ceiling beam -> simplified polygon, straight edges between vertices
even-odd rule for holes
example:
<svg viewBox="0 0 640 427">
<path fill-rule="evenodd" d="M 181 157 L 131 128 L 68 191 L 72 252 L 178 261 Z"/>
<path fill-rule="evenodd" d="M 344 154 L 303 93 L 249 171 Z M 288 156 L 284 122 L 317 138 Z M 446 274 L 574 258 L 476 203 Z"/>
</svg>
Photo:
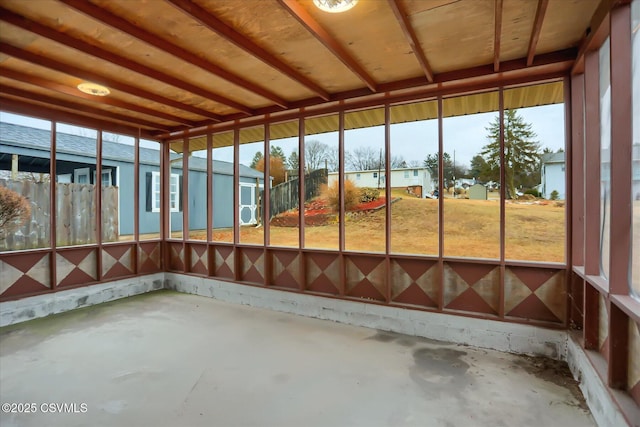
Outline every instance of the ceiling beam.
<svg viewBox="0 0 640 427">
<path fill-rule="evenodd" d="M 176 101 L 111 79 L 107 76 L 78 68 L 70 65 L 64 64 L 55 60 L 20 49 L 6 43 L 0 41 L 0 52 L 4 53 L 15 58 L 46 68 L 66 74 L 80 79 L 102 84 L 110 88 L 124 92 L 141 98 L 146 99 L 206 117 L 218 121 L 222 121 L 222 116 L 185 104 Z M 174 121 L 178 121 L 178 116 L 172 116 Z M 184 123 L 186 119 L 179 119 L 179 123 Z"/>
<path fill-rule="evenodd" d="M 250 92 L 257 94 L 283 108 L 287 109 L 287 102 L 282 98 L 270 91 L 260 86 L 250 82 L 195 54 L 181 47 L 151 33 L 108 11 L 85 0 L 60 0 L 60 1 L 94 19 L 113 28 L 128 34 L 160 50 L 190 63 L 200 68 Z"/>
<path fill-rule="evenodd" d="M 494 72 L 498 72 L 500 64 L 500 52 L 501 34 L 502 24 L 503 4 L 503 0 L 495 0 L 495 19 L 494 42 Z"/>
<path fill-rule="evenodd" d="M 78 111 L 96 116 L 128 123 L 133 126 L 142 126 L 153 130 L 164 131 L 168 131 L 173 127 L 135 118 L 121 114 L 109 112 L 102 109 L 75 102 L 52 97 L 41 94 L 37 94 L 37 98 L 34 99 L 33 93 L 25 90 L 14 88 L 0 83 L 0 93 L 24 99 L 26 101 L 35 100 L 41 103 L 49 104 L 53 108 L 57 107 L 67 109 Z"/>
<path fill-rule="evenodd" d="M 67 95 L 88 100 L 96 103 L 97 98 L 95 96 L 81 92 L 77 88 L 35 76 L 25 74 L 12 70 L 4 68 L 0 68 L 0 74 L 2 77 L 41 87 L 50 90 Z M 99 104 L 110 105 L 114 107 L 120 108 L 173 122 L 191 127 L 198 126 L 198 122 L 193 121 L 145 107 L 118 100 L 111 96 L 99 98 Z"/>
<path fill-rule="evenodd" d="M 528 49 L 527 62 L 527 66 L 529 66 L 533 63 L 533 59 L 535 55 L 536 48 L 539 38 L 541 30 L 549 0 L 538 0 L 538 4 L 537 8 L 533 27 L 531 35 Z"/>
<path fill-rule="evenodd" d="M 26 102 L 7 97 L 0 93 L 0 104 L 2 111 L 5 111 L 28 116 L 40 118 L 50 121 L 62 121 L 71 124 L 88 127 L 113 133 L 135 136 L 139 136 L 146 139 L 157 140 L 157 133 L 148 131 L 140 128 L 96 119 L 92 117 L 40 105 L 30 102 Z"/>
<path fill-rule="evenodd" d="M 400 2 L 395 0 L 388 0 L 389 5 L 395 14 L 397 20 L 400 25 L 405 36 L 419 62 L 426 77 L 429 82 L 433 82 L 434 77 L 433 72 L 428 62 L 420 43 L 410 22 L 409 21 L 407 14 Z"/>
<path fill-rule="evenodd" d="M 318 23 L 308 12 L 302 5 L 295 0 L 278 0 L 281 6 L 285 9 L 295 18 L 319 41 L 330 51 L 348 68 L 374 93 L 377 91 L 377 85 L 375 81 L 353 57 L 345 50 L 343 46 Z"/>
<path fill-rule="evenodd" d="M 79 39 L 70 36 L 25 18 L 6 9 L 0 7 L 0 19 L 18 27 L 54 41 L 68 47 L 78 50 L 84 54 L 91 55 L 111 63 L 142 75 L 184 90 L 203 97 L 231 107 L 248 115 L 252 115 L 252 110 L 248 107 L 215 93 L 182 80 L 182 79 L 165 74 L 155 69 L 108 51 Z"/>
<path fill-rule="evenodd" d="M 331 97 L 325 90 L 305 76 L 287 64 L 281 61 L 273 55 L 223 22 L 203 8 L 189 0 L 167 0 L 172 4 L 226 40 L 275 69 L 313 92 L 327 102 Z"/>
<path fill-rule="evenodd" d="M 156 136 L 161 139 L 200 136 L 212 131 L 219 132 L 242 126 L 254 126 L 268 121 L 265 117 L 271 113 L 278 113 L 278 121 L 284 121 L 300 117 L 330 114 L 342 110 L 358 109 L 379 106 L 385 103 L 404 102 L 415 100 L 422 100 L 449 95 L 454 96 L 463 93 L 496 89 L 501 85 L 507 86 L 538 83 L 563 78 L 574 63 L 577 49 L 569 49 L 538 55 L 531 66 L 526 66 L 526 58 L 522 58 L 503 62 L 500 73 L 493 73 L 493 64 L 434 75 L 434 83 L 429 83 L 425 77 L 413 78 L 395 82 L 380 84 L 378 93 L 372 94 L 365 88 L 347 91 L 332 95 L 332 101 L 345 101 L 338 104 L 322 105 L 318 98 L 310 98 L 292 103 L 292 109 L 286 112 L 278 112 L 269 107 L 257 110 L 252 118 L 244 118 L 236 115 L 225 117 L 225 122 L 199 128 L 182 130 Z"/>
<path fill-rule="evenodd" d="M 609 13 L 614 4 L 612 0 L 602 0 L 595 11 L 585 34 L 585 37 L 580 45 L 576 61 L 571 71 L 572 74 L 578 74 L 584 72 L 584 63 L 585 55 L 588 51 L 598 49 L 609 34 L 610 24 Z"/>
</svg>

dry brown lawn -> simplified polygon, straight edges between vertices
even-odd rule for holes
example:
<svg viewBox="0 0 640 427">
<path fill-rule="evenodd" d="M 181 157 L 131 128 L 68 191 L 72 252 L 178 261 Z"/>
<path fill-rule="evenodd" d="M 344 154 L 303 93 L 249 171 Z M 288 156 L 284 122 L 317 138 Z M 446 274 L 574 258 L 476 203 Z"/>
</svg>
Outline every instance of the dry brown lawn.
<svg viewBox="0 0 640 427">
<path fill-rule="evenodd" d="M 564 262 L 565 252 L 565 208 L 554 203 L 544 204 L 508 203 L 506 205 L 506 230 L 505 259 L 551 262 Z M 444 198 L 444 257 L 500 258 L 500 206 L 497 200 L 480 201 L 475 200 Z M 401 254 L 438 255 L 438 200 L 411 198 L 403 194 L 402 199 L 391 205 L 391 252 Z M 356 217 L 348 217 L 345 223 L 345 241 L 347 250 L 369 252 L 385 252 L 385 209 Z M 337 223 L 323 226 L 305 227 L 305 248 L 338 249 L 339 227 Z M 299 247 L 298 227 L 272 227 L 270 229 L 271 246 Z M 240 243 L 262 245 L 264 240 L 264 227 L 241 227 Z M 213 231 L 214 241 L 232 242 L 234 237 L 231 229 Z M 191 238 L 204 238 L 204 232 L 191 232 Z"/>
</svg>

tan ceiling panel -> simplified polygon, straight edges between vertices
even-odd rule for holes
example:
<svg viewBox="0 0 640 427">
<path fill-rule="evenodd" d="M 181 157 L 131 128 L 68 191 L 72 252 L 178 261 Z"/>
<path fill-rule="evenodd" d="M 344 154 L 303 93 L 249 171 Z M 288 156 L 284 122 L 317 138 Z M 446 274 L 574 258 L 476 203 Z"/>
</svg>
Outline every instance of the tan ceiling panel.
<svg viewBox="0 0 640 427">
<path fill-rule="evenodd" d="M 273 91 L 285 99 L 292 100 L 304 99 L 314 96 L 311 91 L 221 37 L 171 4 L 159 0 L 155 0 L 145 3 L 143 7 L 131 8 L 131 0 L 100 0 L 95 2 L 104 8 L 123 16 L 140 27 L 222 67 L 228 71 L 232 72 L 251 82 Z M 245 2 L 229 2 L 240 7 Z"/>
<path fill-rule="evenodd" d="M 74 90 L 83 80 L 40 66 L 22 61 L 14 58 L 11 58 L 5 62 L 0 70 L 1 75 L 3 70 L 8 70 L 20 73 L 28 77 L 33 77 L 47 80 L 55 84 L 61 85 Z M 117 90 L 111 89 L 110 97 L 125 102 L 139 106 L 149 108 L 162 113 L 169 114 L 192 121 L 197 121 L 202 119 L 200 116 L 148 100 L 144 100 L 132 95 Z M 95 98 L 94 104 L 100 104 L 100 98 Z M 136 114 L 131 111 L 130 114 Z M 78 97 L 78 100 L 83 99 Z"/>
<path fill-rule="evenodd" d="M 42 23 L 46 26 L 60 31 L 122 57 L 135 61 L 150 68 L 213 92 L 217 93 L 216 89 L 222 86 L 226 81 L 199 68 L 180 60 L 171 55 L 151 46 L 128 35 L 92 19 L 87 19 L 85 15 L 77 12 L 57 2 L 49 1 L 40 8 L 30 8 L 20 11 L 23 15 L 33 21 Z M 232 85 L 222 95 L 232 100 L 256 108 L 268 105 L 268 101 L 248 91 Z M 219 114 L 225 114 L 231 110 L 221 105 L 219 110 L 213 110 Z M 57 15 L 66 16 L 63 21 L 52 19 Z M 86 56 L 91 57 L 88 51 Z"/>
<path fill-rule="evenodd" d="M 382 83 L 422 76 L 423 72 L 394 15 L 386 1 L 361 1 L 352 9 L 345 13 L 336 14 L 324 12 L 315 7 L 311 0 L 298 1 L 306 8 L 313 18 L 338 41 L 377 83 Z M 364 23 L 364 25 L 354 25 L 354 23 Z"/>
<path fill-rule="evenodd" d="M 421 6 L 419 2 L 412 2 L 407 5 L 412 8 L 407 10 L 412 25 L 422 43 L 423 50 L 434 72 L 439 73 L 478 66 L 493 63 L 494 29 L 494 1 L 479 0 L 470 2 L 461 1 L 443 4 L 438 7 L 429 8 L 425 10 L 421 7 L 414 11 L 413 7 Z"/>
<path fill-rule="evenodd" d="M 287 64 L 298 70 L 330 92 L 339 92 L 359 88 L 363 85 L 359 78 L 350 72 L 348 68 L 327 49 L 305 28 L 281 6 L 274 0 L 250 0 L 239 3 L 223 1 L 210 0 L 206 2 L 200 2 L 203 6 L 238 31 L 249 36 L 254 42 Z M 341 79 L 334 79 L 335 75 L 340 75 Z"/>
<path fill-rule="evenodd" d="M 527 57 L 529 44 L 533 28 L 538 2 L 531 0 L 503 0 L 502 30 L 501 35 L 500 62 Z"/>
<path fill-rule="evenodd" d="M 586 30 L 590 24 L 590 19 L 599 4 L 599 0 L 550 0 L 541 30 L 541 34 L 537 45 L 536 54 L 541 54 L 555 51 L 574 46 L 578 46 L 582 38 L 586 36 Z M 573 19 L 565 19 L 570 16 Z"/>
</svg>

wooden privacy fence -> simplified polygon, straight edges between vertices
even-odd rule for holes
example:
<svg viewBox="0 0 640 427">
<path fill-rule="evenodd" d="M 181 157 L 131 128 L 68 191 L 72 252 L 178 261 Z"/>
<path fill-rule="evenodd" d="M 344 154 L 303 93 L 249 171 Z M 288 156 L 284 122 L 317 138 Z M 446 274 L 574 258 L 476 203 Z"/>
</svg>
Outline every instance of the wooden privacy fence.
<svg viewBox="0 0 640 427">
<path fill-rule="evenodd" d="M 299 207 L 299 178 L 294 178 L 271 188 L 270 193 L 270 218 L 287 211 Z M 305 200 L 309 200 L 319 195 L 321 190 L 322 185 L 327 183 L 327 169 L 317 169 L 305 175 Z"/>
<path fill-rule="evenodd" d="M 91 184 L 56 183 L 56 246 L 63 246 L 96 243 L 96 212 L 97 208 L 95 186 Z M 31 219 L 23 224 L 20 228 L 5 235 L 0 235 L 0 250 L 15 250 L 48 247 L 50 239 L 50 182 L 36 182 L 29 180 L 10 180 L 0 179 L 0 185 L 9 188 L 29 200 L 31 207 Z M 118 186 L 102 187 L 102 241 L 118 241 Z"/>
</svg>

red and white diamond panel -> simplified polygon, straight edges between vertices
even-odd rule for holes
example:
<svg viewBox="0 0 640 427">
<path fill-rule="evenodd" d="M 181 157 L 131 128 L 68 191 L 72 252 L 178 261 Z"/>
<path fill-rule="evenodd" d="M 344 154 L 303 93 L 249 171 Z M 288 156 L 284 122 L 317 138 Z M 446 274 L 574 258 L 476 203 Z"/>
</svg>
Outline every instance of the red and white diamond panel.
<svg viewBox="0 0 640 427">
<path fill-rule="evenodd" d="M 599 351 L 604 357 L 608 362 L 609 359 L 609 339 L 608 335 L 609 331 L 609 308 L 605 298 L 602 294 L 598 294 L 599 296 L 599 316 L 598 339 Z"/>
<path fill-rule="evenodd" d="M 241 281 L 259 284 L 264 284 L 264 264 L 265 266 L 264 258 L 265 258 L 263 249 L 242 248 L 240 254 L 241 252 Z"/>
<path fill-rule="evenodd" d="M 445 263 L 444 268 L 444 305 L 447 309 L 498 315 L 499 301 L 499 269 L 496 265 L 457 263 Z"/>
<path fill-rule="evenodd" d="M 39 253 L 35 254 L 22 254 L 15 256 L 7 256 L 0 260 L 0 294 L 3 297 L 10 297 L 34 293 L 50 289 L 50 257 L 49 253 Z"/>
<path fill-rule="evenodd" d="M 116 246 L 104 246 L 102 252 L 102 263 L 103 279 L 109 279 L 119 277 L 132 275 L 133 273 L 132 258 L 133 246 L 128 245 Z"/>
<path fill-rule="evenodd" d="M 56 253 L 56 268 L 57 286 L 62 287 L 89 283 L 97 280 L 97 270 L 96 249 L 79 249 L 75 250 L 67 250 Z"/>
<path fill-rule="evenodd" d="M 438 270 L 437 263 L 420 260 L 400 259 L 395 259 L 391 261 L 391 281 L 392 301 L 396 303 L 432 307 L 437 307 L 438 293 Z"/>
<path fill-rule="evenodd" d="M 296 251 L 271 251 L 271 272 L 272 278 L 271 283 L 276 286 L 294 289 L 300 289 L 300 283 L 299 279 L 300 275 L 300 254 Z"/>
<path fill-rule="evenodd" d="M 565 278 L 565 272 L 560 270 L 520 267 L 507 267 L 505 271 L 505 315 L 508 316 L 548 322 L 564 323 L 566 318 L 567 302 L 567 296 Z"/>
<path fill-rule="evenodd" d="M 204 275 L 208 275 L 208 259 L 207 244 L 190 244 L 191 257 L 190 268 L 191 272 Z"/>
<path fill-rule="evenodd" d="M 177 271 L 184 271 L 184 265 L 185 267 L 184 259 L 185 261 L 184 252 L 184 245 L 181 243 L 169 243 L 170 261 L 170 270 Z"/>
<path fill-rule="evenodd" d="M 161 247 L 159 242 L 154 242 L 150 243 L 139 243 L 138 260 L 138 267 L 139 273 L 151 273 L 160 271 L 161 265 Z"/>
<path fill-rule="evenodd" d="M 305 253 L 306 280 L 306 286 L 309 291 L 335 295 L 339 294 L 340 284 L 340 260 L 338 255 L 321 253 Z"/>
<path fill-rule="evenodd" d="M 385 262 L 384 258 L 359 256 L 350 256 L 346 258 L 346 294 L 350 296 L 381 301 L 386 301 L 386 292 L 384 284 L 386 283 L 386 276 Z"/>
<path fill-rule="evenodd" d="M 629 392 L 637 404 L 640 405 L 640 324 L 636 323 L 629 317 L 628 358 L 628 378 L 627 380 Z"/>
<path fill-rule="evenodd" d="M 214 246 L 214 256 L 215 276 L 230 279 L 235 279 L 234 266 L 234 251 L 233 247 L 227 246 Z"/>
</svg>

